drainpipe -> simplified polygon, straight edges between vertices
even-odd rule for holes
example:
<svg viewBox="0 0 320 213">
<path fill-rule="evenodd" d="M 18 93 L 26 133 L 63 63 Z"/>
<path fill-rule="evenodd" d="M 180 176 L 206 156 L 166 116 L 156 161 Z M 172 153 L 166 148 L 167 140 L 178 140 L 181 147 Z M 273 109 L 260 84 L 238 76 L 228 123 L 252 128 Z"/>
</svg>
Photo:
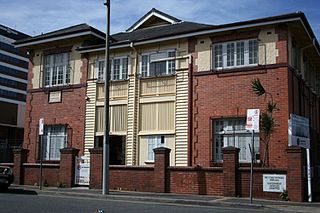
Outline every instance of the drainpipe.
<svg viewBox="0 0 320 213">
<path fill-rule="evenodd" d="M 193 144 L 193 68 L 192 57 L 190 54 L 189 61 L 189 65 L 188 63 L 189 68 L 188 70 L 189 74 L 188 89 L 188 97 L 189 95 L 188 102 L 188 111 L 189 123 L 188 127 L 189 137 L 188 136 L 189 144 L 189 153 L 188 166 L 192 166 L 192 162 Z"/>
<path fill-rule="evenodd" d="M 134 106 L 132 107 L 136 108 L 136 92 L 137 78 L 136 76 L 138 72 L 138 52 L 134 45 L 134 42 L 130 42 L 130 47 L 135 53 L 135 73 L 132 73 L 134 77 Z M 134 153 L 131 154 L 135 156 L 132 156 L 132 165 L 137 165 L 137 161 L 140 159 L 136 157 L 139 156 L 139 155 L 140 154 L 136 152 L 140 150 L 135 148 L 136 144 L 135 145 L 136 137 L 136 133 L 135 128 L 137 128 L 136 117 L 136 115 L 135 110 L 134 110 L 133 127 L 133 139 L 132 144 L 133 142 L 133 147 Z"/>
</svg>

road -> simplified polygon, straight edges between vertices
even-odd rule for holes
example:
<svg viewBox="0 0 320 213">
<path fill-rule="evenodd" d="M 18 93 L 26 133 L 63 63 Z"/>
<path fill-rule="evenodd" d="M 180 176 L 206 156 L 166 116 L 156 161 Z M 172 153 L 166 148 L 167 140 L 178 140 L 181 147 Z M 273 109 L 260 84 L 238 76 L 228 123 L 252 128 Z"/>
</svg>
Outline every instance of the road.
<svg viewBox="0 0 320 213">
<path fill-rule="evenodd" d="M 204 213 L 220 213 L 218 212 L 225 213 L 237 212 L 241 213 L 262 212 L 277 212 L 266 208 L 262 209 L 258 208 L 238 207 L 221 207 L 223 206 L 212 207 L 192 205 L 172 204 L 156 203 L 124 200 L 120 201 L 110 200 L 103 198 L 73 197 L 65 195 L 51 194 L 38 194 L 33 191 L 27 191 L 20 192 L 17 190 L 13 191 L 9 191 L 0 193 L 0 213 L 54 213 L 58 212 L 71 213 L 93 213 L 100 209 L 107 213 L 129 212 L 132 213 L 159 212 L 172 213 L 187 213 L 191 212 Z"/>
</svg>

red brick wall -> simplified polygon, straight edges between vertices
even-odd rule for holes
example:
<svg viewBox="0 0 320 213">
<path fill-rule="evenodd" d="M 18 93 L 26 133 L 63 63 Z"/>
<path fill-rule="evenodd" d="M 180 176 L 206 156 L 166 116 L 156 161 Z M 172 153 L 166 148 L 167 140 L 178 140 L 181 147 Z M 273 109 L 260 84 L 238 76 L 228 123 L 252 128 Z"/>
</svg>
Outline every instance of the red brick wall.
<svg viewBox="0 0 320 213">
<path fill-rule="evenodd" d="M 265 89 L 273 95 L 273 99 L 278 105 L 279 110 L 274 113 L 274 118 L 276 122 L 275 130 L 271 138 L 270 149 L 270 166 L 273 167 L 285 168 L 287 164 L 286 149 L 288 144 L 287 139 L 287 124 L 289 114 L 288 103 L 288 68 L 284 67 L 256 70 L 254 71 L 241 71 L 233 73 L 198 75 L 194 75 L 193 98 L 193 127 L 193 165 L 209 166 L 213 159 L 212 154 L 212 125 L 211 120 L 215 118 L 228 117 L 246 117 L 246 110 L 249 108 L 259 108 L 262 112 L 265 111 L 267 100 L 263 97 L 257 97 L 252 91 L 250 82 L 254 79 L 259 78 Z M 262 142 L 261 144 L 260 153 L 263 149 Z"/>
<path fill-rule="evenodd" d="M 223 177 L 222 168 L 211 168 L 189 167 L 169 167 L 169 181 L 170 179 L 169 192 L 172 193 L 191 194 L 210 195 L 214 195 L 223 196 Z"/>
<path fill-rule="evenodd" d="M 84 124 L 85 102 L 85 94 L 86 90 L 85 87 L 62 90 L 62 103 L 48 103 L 48 99 L 49 93 L 43 91 L 28 93 L 27 98 L 26 116 L 27 115 L 25 126 L 24 147 L 29 150 L 28 158 L 28 162 L 35 162 L 38 158 L 38 124 L 40 118 L 44 118 L 45 125 L 56 125 L 60 124 L 63 125 L 67 124 L 68 143 L 68 147 L 78 148 L 81 156 L 83 152 L 84 134 Z"/>
<path fill-rule="evenodd" d="M 279 199 L 279 197 L 280 193 L 270 192 L 263 192 L 263 174 L 286 174 L 286 170 L 282 169 L 278 169 L 258 168 L 254 168 L 253 177 L 253 197 L 255 198 L 270 199 Z M 249 197 L 249 193 L 250 173 L 250 168 L 242 168 L 240 167 L 238 171 L 238 176 L 237 191 L 239 196 L 244 197 Z M 288 179 L 290 177 L 287 177 L 287 181 Z"/>
<path fill-rule="evenodd" d="M 39 186 L 40 175 L 40 171 L 39 164 L 24 164 L 24 184 L 27 185 L 34 185 L 37 183 Z M 60 168 L 59 164 L 49 165 L 44 164 L 42 174 L 43 174 L 42 179 L 45 183 L 45 181 L 47 182 L 49 186 L 51 186 L 55 187 L 59 181 L 59 168 Z"/>
<path fill-rule="evenodd" d="M 144 167 L 124 166 L 110 166 L 110 189 L 134 191 L 141 191 L 148 192 L 153 191 L 154 186 L 154 168 L 152 167 Z"/>
</svg>

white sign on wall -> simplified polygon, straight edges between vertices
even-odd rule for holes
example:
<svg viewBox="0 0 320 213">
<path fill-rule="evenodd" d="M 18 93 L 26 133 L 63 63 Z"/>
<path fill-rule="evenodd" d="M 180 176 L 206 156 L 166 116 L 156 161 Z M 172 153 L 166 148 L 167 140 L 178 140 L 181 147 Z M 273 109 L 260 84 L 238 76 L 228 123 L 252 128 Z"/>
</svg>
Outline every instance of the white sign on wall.
<svg viewBox="0 0 320 213">
<path fill-rule="evenodd" d="M 280 193 L 286 190 L 286 175 L 272 174 L 264 174 L 263 177 L 263 191 L 266 192 L 280 192 Z"/>
<path fill-rule="evenodd" d="M 310 147 L 310 142 L 309 123 L 309 119 L 304 117 L 293 114 L 290 114 L 290 118 L 288 122 L 288 146 L 299 146 L 309 150 Z"/>
<path fill-rule="evenodd" d="M 89 185 L 90 175 L 90 164 L 89 160 L 90 158 L 86 156 L 81 156 L 83 157 L 76 157 L 75 170 L 75 184 L 80 185 Z"/>
<path fill-rule="evenodd" d="M 259 120 L 260 110 L 258 109 L 247 109 L 247 113 L 246 130 L 248 130 L 258 132 L 259 132 Z"/>
<path fill-rule="evenodd" d="M 40 118 L 39 121 L 39 135 L 43 135 L 44 131 L 44 118 Z"/>
</svg>

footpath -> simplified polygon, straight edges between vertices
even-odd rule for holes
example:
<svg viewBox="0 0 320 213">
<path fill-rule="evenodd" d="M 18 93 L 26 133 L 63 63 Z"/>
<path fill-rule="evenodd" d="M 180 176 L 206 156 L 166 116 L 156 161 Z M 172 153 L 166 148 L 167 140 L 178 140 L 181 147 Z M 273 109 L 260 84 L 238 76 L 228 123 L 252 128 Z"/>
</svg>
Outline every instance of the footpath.
<svg viewBox="0 0 320 213">
<path fill-rule="evenodd" d="M 42 190 L 35 186 L 13 185 L 8 189 L 9 193 L 36 194 L 53 195 L 62 196 L 81 197 L 102 199 L 120 201 L 131 201 L 150 202 L 192 205 L 207 206 L 218 206 L 246 208 L 260 209 L 267 208 L 284 212 L 301 212 L 306 213 L 311 212 L 313 213 L 318 212 L 320 213 L 320 202 L 315 202 L 311 203 L 305 202 L 301 203 L 297 202 L 283 201 L 271 200 L 253 199 L 253 204 L 249 204 L 249 198 L 221 197 L 217 196 L 197 195 L 189 195 L 165 193 L 136 192 L 128 191 L 116 191 L 112 190 L 108 195 L 102 195 L 102 191 L 85 187 L 64 188 L 50 187 L 43 187 Z"/>
</svg>

